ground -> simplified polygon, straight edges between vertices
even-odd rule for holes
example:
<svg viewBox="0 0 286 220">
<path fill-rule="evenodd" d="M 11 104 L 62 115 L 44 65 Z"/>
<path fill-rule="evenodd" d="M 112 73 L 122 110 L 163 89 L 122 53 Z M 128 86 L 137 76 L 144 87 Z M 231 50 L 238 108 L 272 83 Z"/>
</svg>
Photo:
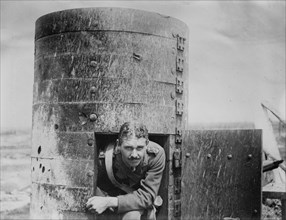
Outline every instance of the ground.
<svg viewBox="0 0 286 220">
<path fill-rule="evenodd" d="M 29 131 L 10 131 L 8 132 L 1 132 L 1 179 L 0 212 L 0 219 L 29 219 L 30 193 L 31 174 L 30 167 L 31 136 Z M 281 202 L 278 200 L 271 200 L 267 199 L 262 206 L 262 219 L 271 219 L 276 220 L 281 219 Z"/>
<path fill-rule="evenodd" d="M 1 180 L 0 178 L 1 186 L 0 207 L 1 215 L 1 219 L 29 219 L 30 191 L 31 176 L 30 167 L 30 160 L 31 143 L 30 132 L 26 131 L 20 131 L 14 132 L 1 132 Z"/>
</svg>

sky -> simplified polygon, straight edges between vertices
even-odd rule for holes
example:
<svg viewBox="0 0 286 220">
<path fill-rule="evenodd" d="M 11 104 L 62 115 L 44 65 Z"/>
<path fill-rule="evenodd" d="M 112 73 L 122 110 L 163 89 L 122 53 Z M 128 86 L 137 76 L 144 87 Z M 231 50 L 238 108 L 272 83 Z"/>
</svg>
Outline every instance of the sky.
<svg viewBox="0 0 286 220">
<path fill-rule="evenodd" d="M 34 64 L 34 43 L 35 23 L 36 19 L 45 14 L 65 9 L 89 7 L 120 7 L 138 9 L 164 14 L 179 19 L 187 24 L 189 28 L 189 58 L 188 62 L 189 70 L 189 93 L 188 124 L 205 123 L 254 122 L 261 102 L 266 103 L 285 119 L 285 1 L 152 1 L 5 1 L 1 1 L 1 129 L 12 128 L 30 128 L 32 124 L 32 107 Z"/>
</svg>

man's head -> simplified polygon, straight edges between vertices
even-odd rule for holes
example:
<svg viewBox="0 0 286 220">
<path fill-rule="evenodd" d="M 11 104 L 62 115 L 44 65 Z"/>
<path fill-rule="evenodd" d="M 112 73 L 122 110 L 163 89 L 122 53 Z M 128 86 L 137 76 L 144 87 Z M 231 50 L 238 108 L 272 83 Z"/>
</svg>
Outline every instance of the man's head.
<svg viewBox="0 0 286 220">
<path fill-rule="evenodd" d="M 146 145 L 147 147 L 149 141 L 148 138 L 148 131 L 145 125 L 139 124 L 141 125 L 136 126 L 135 124 L 129 122 L 125 122 L 121 127 L 119 132 L 118 141 L 118 146 L 122 156 L 122 160 L 123 160 L 125 164 L 133 168 L 139 165 L 142 160 L 143 159 L 146 152 Z"/>
</svg>

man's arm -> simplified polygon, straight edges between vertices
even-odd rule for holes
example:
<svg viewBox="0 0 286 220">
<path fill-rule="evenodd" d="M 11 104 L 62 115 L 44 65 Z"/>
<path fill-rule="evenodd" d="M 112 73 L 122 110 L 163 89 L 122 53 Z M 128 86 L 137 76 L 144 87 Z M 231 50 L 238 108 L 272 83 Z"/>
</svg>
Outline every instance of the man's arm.
<svg viewBox="0 0 286 220">
<path fill-rule="evenodd" d="M 113 209 L 118 207 L 118 201 L 117 197 L 109 197 L 107 193 L 102 190 L 98 187 L 97 186 L 96 192 L 96 196 L 89 198 L 86 204 L 86 208 L 90 211 L 93 212 L 97 212 L 95 213 L 100 214 L 103 212 L 107 209 L 111 209 L 113 212 Z M 101 161 L 99 157 L 98 164 L 98 177 L 97 175 L 98 180 L 107 179 L 104 175 L 105 170 L 104 161 Z"/>
<path fill-rule="evenodd" d="M 160 147 L 158 154 L 154 157 L 149 165 L 150 169 L 147 171 L 145 179 L 141 180 L 139 189 L 136 190 L 131 193 L 124 195 L 117 196 L 118 200 L 118 213 L 121 213 L 133 210 L 144 209 L 149 208 L 153 203 L 158 193 L 163 173 L 165 166 L 165 153 L 162 147 L 158 146 Z"/>
<path fill-rule="evenodd" d="M 100 214 L 109 208 L 118 208 L 118 213 L 122 213 L 133 210 L 137 210 L 149 208 L 153 203 L 158 193 L 163 173 L 165 166 L 165 153 L 162 147 L 158 145 L 159 151 L 156 155 L 151 161 L 149 165 L 149 169 L 146 174 L 146 177 L 140 181 L 140 187 L 136 190 L 131 193 L 125 195 L 121 195 L 116 197 L 106 197 L 96 196 L 89 199 L 86 205 L 89 210 L 95 210 L 99 214 Z M 156 145 L 156 143 L 152 143 Z"/>
<path fill-rule="evenodd" d="M 90 211 L 94 211 L 98 214 L 99 214 L 103 213 L 106 209 L 111 208 L 117 208 L 118 206 L 118 198 L 116 197 L 107 197 L 95 196 L 87 200 L 86 206 L 89 210 Z"/>
</svg>

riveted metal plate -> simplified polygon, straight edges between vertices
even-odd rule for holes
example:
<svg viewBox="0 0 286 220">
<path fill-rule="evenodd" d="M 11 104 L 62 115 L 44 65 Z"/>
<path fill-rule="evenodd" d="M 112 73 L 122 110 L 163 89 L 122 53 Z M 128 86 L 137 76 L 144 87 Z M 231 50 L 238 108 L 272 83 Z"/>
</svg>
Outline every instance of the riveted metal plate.
<svg viewBox="0 0 286 220">
<path fill-rule="evenodd" d="M 222 219 L 230 216 L 234 218 L 247 219 L 260 219 L 261 207 L 261 130 L 205 130 L 203 131 L 188 131 L 183 134 L 182 163 L 182 191 L 181 195 L 182 205 L 182 219 Z M 249 157 L 250 153 L 253 157 Z"/>
<path fill-rule="evenodd" d="M 184 93 L 183 92 L 183 79 L 178 77 L 176 79 L 176 92 L 180 94 Z"/>
<path fill-rule="evenodd" d="M 178 115 L 182 115 L 184 110 L 182 109 L 184 109 L 184 105 L 183 101 L 179 100 L 176 100 L 176 114 Z"/>
<path fill-rule="evenodd" d="M 182 37 L 181 38 L 178 34 L 177 37 L 177 49 L 183 51 L 184 49 L 185 41 L 186 39 Z"/>
<path fill-rule="evenodd" d="M 174 190 L 175 194 L 177 194 L 181 193 L 181 177 L 177 177 L 175 178 L 174 179 Z"/>
<path fill-rule="evenodd" d="M 176 128 L 176 134 L 175 143 L 180 144 L 182 143 L 182 129 Z"/>
<path fill-rule="evenodd" d="M 180 72 L 183 72 L 184 66 L 184 58 L 179 56 L 177 56 L 176 61 L 176 70 Z"/>
<path fill-rule="evenodd" d="M 177 148 L 177 150 L 176 148 L 173 154 L 173 167 L 176 168 L 181 168 L 182 164 L 181 157 L 182 159 L 182 156 L 181 149 Z"/>
<path fill-rule="evenodd" d="M 181 216 L 181 201 L 179 200 L 175 200 L 174 203 L 174 217 L 178 217 Z"/>
</svg>

